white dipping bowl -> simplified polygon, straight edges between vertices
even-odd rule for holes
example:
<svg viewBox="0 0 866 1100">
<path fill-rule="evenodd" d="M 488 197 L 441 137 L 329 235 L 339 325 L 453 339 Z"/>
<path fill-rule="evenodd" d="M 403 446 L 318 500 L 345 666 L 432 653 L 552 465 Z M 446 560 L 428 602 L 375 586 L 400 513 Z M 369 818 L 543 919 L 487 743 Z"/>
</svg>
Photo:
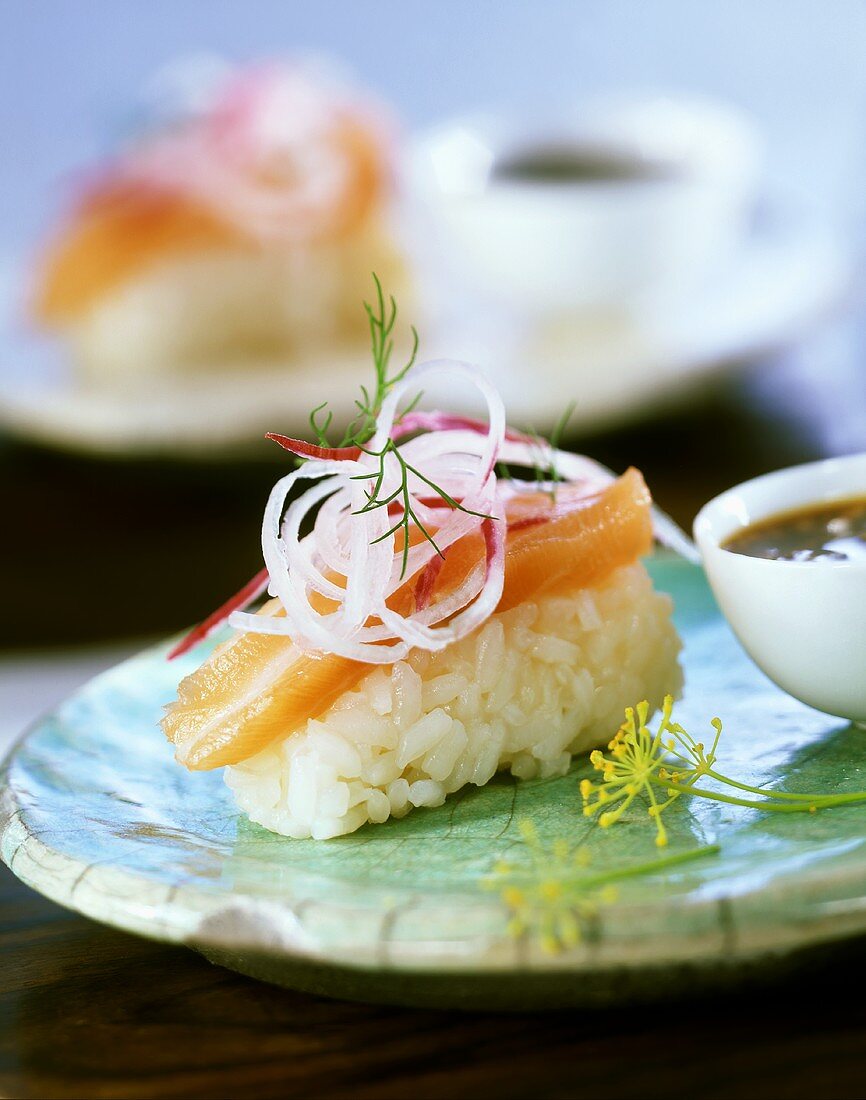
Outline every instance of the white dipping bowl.
<svg viewBox="0 0 866 1100">
<path fill-rule="evenodd" d="M 694 533 L 713 592 L 739 640 L 759 667 L 786 692 L 820 711 L 866 724 L 866 562 L 796 562 L 762 559 L 725 550 L 721 544 L 749 524 L 792 509 L 866 495 L 866 453 L 789 468 L 748 481 L 725 492 L 705 505 L 695 519 Z"/>
<path fill-rule="evenodd" d="M 447 273 L 521 313 L 545 314 L 575 311 L 650 308 L 702 280 L 735 252 L 746 231 L 757 186 L 762 147 L 748 119 L 736 110 L 699 97 L 633 96 L 592 103 L 562 120 L 527 121 L 500 115 L 460 117 L 421 136 L 409 152 L 408 191 L 428 227 L 433 257 Z M 654 178 L 551 182 L 496 178 L 496 162 L 523 151 L 552 148 L 601 150 L 668 169 Z"/>
</svg>

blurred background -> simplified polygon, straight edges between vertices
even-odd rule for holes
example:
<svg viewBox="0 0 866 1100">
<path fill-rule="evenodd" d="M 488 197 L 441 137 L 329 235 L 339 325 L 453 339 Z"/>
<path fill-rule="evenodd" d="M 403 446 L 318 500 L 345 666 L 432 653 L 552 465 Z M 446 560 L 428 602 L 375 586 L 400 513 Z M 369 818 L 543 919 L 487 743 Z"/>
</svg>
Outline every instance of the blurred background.
<svg viewBox="0 0 866 1100">
<path fill-rule="evenodd" d="M 265 430 L 301 432 L 311 406 L 329 399 L 339 420 L 366 367 L 362 302 L 374 267 L 421 330 L 421 353 L 474 357 L 497 375 L 516 423 L 548 430 L 570 400 L 577 402 L 565 442 L 618 469 L 642 467 L 658 502 L 686 527 L 702 502 L 742 478 L 815 457 L 866 449 L 863 251 L 866 240 L 866 8 L 856 0 L 741 0 L 545 1 L 346 2 L 5 0 L 0 57 L 0 138 L 0 477 L 6 522 L 0 560 L 8 581 L 0 613 L 0 740 L 6 739 L 83 679 L 141 644 L 204 616 L 261 567 L 257 533 L 268 489 L 287 465 L 261 438 Z"/>
</svg>

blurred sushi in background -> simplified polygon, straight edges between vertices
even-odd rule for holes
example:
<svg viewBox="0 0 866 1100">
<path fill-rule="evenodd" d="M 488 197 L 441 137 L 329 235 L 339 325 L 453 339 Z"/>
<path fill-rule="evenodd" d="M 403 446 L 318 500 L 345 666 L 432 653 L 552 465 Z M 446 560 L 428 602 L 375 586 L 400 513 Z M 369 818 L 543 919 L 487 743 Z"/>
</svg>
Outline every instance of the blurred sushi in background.
<svg viewBox="0 0 866 1100">
<path fill-rule="evenodd" d="M 345 426 L 356 411 L 349 397 L 368 362 L 369 330 L 362 298 L 374 272 L 424 329 L 423 357 L 451 356 L 481 365 L 494 376 L 519 424 L 550 432 L 572 401 L 571 434 L 585 437 L 687 406 L 733 369 L 789 346 L 839 306 L 852 280 L 852 249 L 836 231 L 767 191 L 764 135 L 754 112 L 708 95 L 640 88 L 517 109 L 504 103 L 436 119 L 421 130 L 405 96 L 407 131 L 400 131 L 387 105 L 351 81 L 330 57 L 229 62 L 199 53 L 157 69 L 133 108 L 123 93 L 110 102 L 124 121 L 84 176 L 64 185 L 67 213 L 45 232 L 39 259 L 14 257 L 0 269 L 0 427 L 29 442 L 92 454 L 221 460 L 229 453 L 259 456 L 266 431 L 304 432 L 308 409 L 326 400 L 336 425 Z M 448 392 L 433 395 L 442 408 L 477 416 Z"/>
<path fill-rule="evenodd" d="M 37 268 L 31 308 L 37 324 L 62 336 L 81 377 L 92 384 L 121 386 L 156 377 L 302 363 L 311 350 L 366 344 L 368 331 L 358 292 L 374 269 L 406 298 L 405 266 L 389 215 L 395 176 L 396 129 L 386 108 L 320 63 L 299 60 L 210 69 L 206 78 L 191 82 L 172 110 L 143 127 L 80 185 L 66 217 L 53 231 Z"/>
</svg>

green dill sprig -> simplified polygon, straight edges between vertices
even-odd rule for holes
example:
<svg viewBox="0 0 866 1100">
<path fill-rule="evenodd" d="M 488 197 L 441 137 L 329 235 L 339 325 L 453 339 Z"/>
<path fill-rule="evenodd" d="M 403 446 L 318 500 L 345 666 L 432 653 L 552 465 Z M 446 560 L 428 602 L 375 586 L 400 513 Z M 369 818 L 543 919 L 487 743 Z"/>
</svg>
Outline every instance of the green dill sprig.
<svg viewBox="0 0 866 1100">
<path fill-rule="evenodd" d="M 486 519 L 492 517 L 467 508 L 404 459 L 397 442 L 390 438 L 378 452 L 364 446 L 375 436 L 378 418 L 385 400 L 395 385 L 402 381 L 416 361 L 419 344 L 417 329 L 410 325 L 413 341 L 411 352 L 406 363 L 393 373 L 389 373 L 394 346 L 394 331 L 398 313 L 397 302 L 392 294 L 386 300 L 380 279 L 374 272 L 375 300 L 373 304 L 363 302 L 369 323 L 375 384 L 372 390 L 361 384 L 361 397 L 355 400 L 356 411 L 337 446 L 341 448 L 357 447 L 365 454 L 378 459 L 378 468 L 367 474 L 354 475 L 352 480 L 370 480 L 374 482 L 363 507 L 353 514 L 363 514 L 399 501 L 402 513 L 396 523 L 385 533 L 373 540 L 373 544 L 383 541 L 403 529 L 401 580 L 406 574 L 410 544 L 410 524 L 414 524 L 440 556 L 444 555 L 413 507 L 409 483 L 410 476 L 416 477 L 450 508 Z M 325 402 L 312 410 L 309 416 L 310 429 L 321 447 L 330 448 L 334 446 L 327 435 L 334 419 Z M 393 455 L 399 467 L 400 485 L 385 497 L 380 496 L 385 479 L 387 455 Z M 416 408 L 424 394 L 419 391 L 399 415 L 405 416 Z"/>
<path fill-rule="evenodd" d="M 374 540 L 374 544 L 403 532 L 401 579 L 406 575 L 410 546 L 410 529 L 412 523 L 440 556 L 444 556 L 432 533 L 423 523 L 413 505 L 409 485 L 410 477 L 417 478 L 449 507 L 483 519 L 492 519 L 489 515 L 469 509 L 405 460 L 398 443 L 390 438 L 378 452 L 365 447 L 376 433 L 377 423 L 383 404 L 395 385 L 402 381 L 416 361 L 419 344 L 418 331 L 411 325 L 413 343 L 409 358 L 399 369 L 390 374 L 398 309 L 393 295 L 386 297 L 378 277 L 374 272 L 375 298 L 373 304 L 363 302 L 369 325 L 375 384 L 371 389 L 361 384 L 361 396 L 355 400 L 356 411 L 337 444 L 332 443 L 328 435 L 333 422 L 333 413 L 325 402 L 315 407 L 309 414 L 310 430 L 321 448 L 359 448 L 364 454 L 378 459 L 378 467 L 369 473 L 355 475 L 352 480 L 368 480 L 373 483 L 364 505 L 353 514 L 360 514 L 399 503 L 400 515 L 394 525 Z M 555 501 L 555 484 L 562 480 L 555 466 L 555 452 L 574 407 L 572 402 L 560 417 L 548 442 L 539 435 L 534 435 L 540 457 L 535 466 L 536 483 L 552 483 L 549 491 Z M 386 465 L 389 455 L 393 455 L 398 467 L 400 481 L 397 488 L 385 496 L 381 495 L 386 476 Z M 415 408 L 424 394 L 418 392 L 399 415 L 405 416 Z M 510 471 L 500 463 L 499 469 L 503 477 L 511 477 Z"/>
<path fill-rule="evenodd" d="M 444 555 L 435 540 L 414 510 L 409 485 L 409 478 L 412 474 L 425 484 L 451 508 L 484 519 L 491 519 L 489 515 L 467 508 L 406 461 L 394 440 L 388 440 L 380 451 L 365 450 L 364 453 L 379 458 L 379 468 L 369 473 L 353 475 L 352 480 L 376 480 L 365 505 L 352 514 L 363 514 L 399 501 L 401 515 L 391 528 L 373 540 L 373 545 L 394 535 L 403 528 L 401 578 L 405 577 L 410 547 L 410 526 L 413 522 L 424 538 L 429 541 L 440 558 Z M 399 467 L 401 477 L 399 487 L 385 497 L 380 496 L 385 474 L 385 459 L 388 454 L 394 455 Z"/>
<path fill-rule="evenodd" d="M 536 485 L 539 489 L 546 484 L 550 486 L 546 491 L 555 503 L 556 493 L 556 485 L 564 480 L 556 465 L 556 453 L 567 425 L 576 407 L 576 401 L 570 401 L 560 416 L 548 438 L 530 426 L 524 432 L 538 456 L 530 467 Z M 497 466 L 497 473 L 504 479 L 513 479 L 513 475 L 508 465 L 500 462 Z"/>
<path fill-rule="evenodd" d="M 393 295 L 389 295 L 387 303 L 379 277 L 373 273 L 376 294 L 374 306 L 364 301 L 364 308 L 368 318 L 375 378 L 375 384 L 371 391 L 365 384 L 360 386 L 361 396 L 354 401 L 356 411 L 346 428 L 338 447 L 362 446 L 375 435 L 377 419 L 386 398 L 395 385 L 404 379 L 416 360 L 419 344 L 418 333 L 414 326 L 410 326 L 413 342 L 409 358 L 395 373 L 389 374 L 391 357 L 394 349 L 394 333 L 398 312 L 396 301 Z M 310 427 L 319 444 L 324 447 L 333 447 L 327 435 L 333 420 L 333 414 L 329 409 L 321 423 L 316 418 L 328 407 L 326 402 L 313 409 L 309 416 Z M 423 394 L 419 393 L 412 400 L 403 415 L 415 407 Z"/>
<path fill-rule="evenodd" d="M 556 452 L 558 451 L 563 434 L 576 406 L 576 402 L 571 400 L 563 411 L 550 436 L 549 443 L 550 447 L 549 454 L 550 461 L 546 468 L 546 477 L 542 478 L 539 473 L 539 480 L 544 480 L 551 483 L 551 495 L 555 501 L 556 484 L 563 480 L 556 466 Z"/>
</svg>

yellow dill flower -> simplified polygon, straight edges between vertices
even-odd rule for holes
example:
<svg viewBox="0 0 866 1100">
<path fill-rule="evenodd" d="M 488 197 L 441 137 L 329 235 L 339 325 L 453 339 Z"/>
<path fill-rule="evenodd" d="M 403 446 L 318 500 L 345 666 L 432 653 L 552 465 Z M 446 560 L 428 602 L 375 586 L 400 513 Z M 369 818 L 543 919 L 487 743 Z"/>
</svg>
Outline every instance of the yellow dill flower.
<svg viewBox="0 0 866 1100">
<path fill-rule="evenodd" d="M 585 849 L 573 846 L 564 838 L 558 838 L 548 845 L 542 842 L 533 821 L 523 820 L 518 825 L 528 859 L 520 865 L 510 861 L 497 860 L 490 875 L 482 883 L 485 889 L 496 891 L 511 914 L 507 928 L 510 935 L 532 934 L 546 953 L 555 953 L 575 946 L 580 940 L 581 921 L 595 912 L 601 891 L 591 883 L 585 884 L 579 872 L 588 865 L 589 856 Z"/>
<path fill-rule="evenodd" d="M 752 786 L 722 774 L 715 767 L 723 727 L 720 718 L 711 719 L 714 736 L 709 750 L 672 719 L 673 699 L 669 694 L 664 700 L 657 730 L 653 734 L 647 727 L 649 708 L 646 700 L 626 709 L 624 722 L 609 744 L 610 757 L 595 749 L 589 760 L 602 777 L 600 784 L 584 779 L 580 785 L 584 815 L 589 817 L 599 813 L 599 826 L 607 829 L 616 823 L 639 795 L 646 799 L 648 816 L 655 824 L 657 846 L 665 846 L 669 840 L 661 817 L 665 810 L 683 794 L 751 808 L 787 813 L 811 812 L 847 803 L 866 801 L 866 791 L 840 794 L 795 794 Z M 703 777 L 754 798 L 696 786 Z"/>
<path fill-rule="evenodd" d="M 511 909 L 518 910 L 525 904 L 525 896 L 524 892 L 516 887 L 506 887 L 502 892 L 502 897 L 505 902 Z"/>
<path fill-rule="evenodd" d="M 519 863 L 499 859 L 494 864 L 491 874 L 481 881 L 482 888 L 497 892 L 510 914 L 506 928 L 510 936 L 533 935 L 545 953 L 554 953 L 575 947 L 581 940 L 581 925 L 602 906 L 611 904 L 617 898 L 617 885 L 619 881 L 718 851 L 718 847 L 702 848 L 648 863 L 617 868 L 593 875 L 585 872 L 591 858 L 583 846 L 574 847 L 565 838 L 559 838 L 549 845 L 543 844 L 533 822 L 525 819 L 518 824 L 527 859 Z"/>
<path fill-rule="evenodd" d="M 662 735 L 669 728 L 673 704 L 672 696 L 665 696 L 659 730 L 653 735 L 647 727 L 649 706 L 646 700 L 626 709 L 625 720 L 612 741 L 612 758 L 597 750 L 591 754 L 590 760 L 596 770 L 602 772 L 603 786 L 599 788 L 591 784 L 581 784 L 585 816 L 592 816 L 603 806 L 610 806 L 599 817 L 600 827 L 607 828 L 615 824 L 639 794 L 645 794 L 650 803 L 650 811 L 656 823 L 656 842 L 658 846 L 665 846 L 669 840 L 659 812 L 652 813 L 658 803 L 652 783 L 666 760 L 668 750 L 662 741 Z"/>
</svg>

